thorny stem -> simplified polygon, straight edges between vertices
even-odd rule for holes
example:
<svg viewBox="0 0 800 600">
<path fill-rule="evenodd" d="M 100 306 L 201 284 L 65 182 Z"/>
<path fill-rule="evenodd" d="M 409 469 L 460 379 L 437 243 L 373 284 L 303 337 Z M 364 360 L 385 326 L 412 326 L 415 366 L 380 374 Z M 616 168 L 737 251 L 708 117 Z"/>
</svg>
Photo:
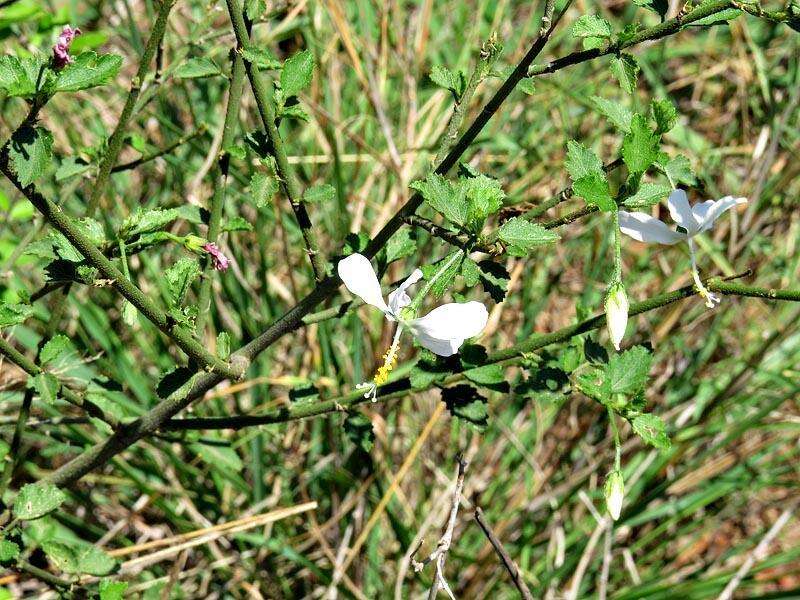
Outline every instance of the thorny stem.
<svg viewBox="0 0 800 600">
<path fill-rule="evenodd" d="M 59 485 L 69 485 L 90 471 L 102 465 L 140 439 L 155 432 L 160 426 L 225 378 L 216 373 L 197 374 L 188 394 L 170 397 L 162 401 L 147 414 L 133 422 L 130 426 L 84 452 L 52 474 L 49 479 Z M 547 30 L 536 38 L 530 49 L 436 169 L 438 174 L 445 174 L 453 167 L 519 82 L 528 75 L 528 69 L 544 47 L 563 13 L 562 10 Z M 330 276 L 316 286 L 311 292 L 252 341 L 232 355 L 242 369 L 256 356 L 282 337 L 302 326 L 303 320 L 315 307 L 335 294 L 341 282 L 337 276 Z M 384 226 L 368 246 L 366 254 L 372 257 L 403 224 L 406 217 L 412 215 L 422 202 L 421 194 L 415 194 Z M 591 60 L 596 55 L 578 52 L 549 65 L 543 72 L 551 73 L 571 65 Z M 684 19 L 695 16 L 695 20 L 731 7 L 731 2 L 715 2 L 692 10 Z M 300 418 L 335 410 L 332 401 L 328 407 L 323 401 L 307 414 L 295 416 L 288 411 L 280 417 Z M 660 33 L 665 23 L 642 30 L 636 38 L 641 41 L 663 37 Z M 595 323 L 595 328 L 603 324 L 602 315 Z M 691 295 L 691 288 L 680 294 Z M 362 395 L 356 394 L 354 400 Z"/>
<path fill-rule="evenodd" d="M 326 260 L 320 249 L 306 206 L 302 198 L 302 192 L 294 169 L 290 163 L 276 123 L 276 112 L 272 97 L 257 66 L 244 59 L 245 69 L 252 88 L 263 127 L 271 146 L 271 152 L 275 160 L 277 174 L 289 200 L 302 233 L 317 282 L 322 282 L 326 276 Z M 226 0 L 230 17 L 237 42 L 237 52 L 241 54 L 249 45 L 249 37 L 246 30 L 246 26 L 239 0 Z"/>
<path fill-rule="evenodd" d="M 123 144 L 128 125 L 131 119 L 138 97 L 152 61 L 165 33 L 169 14 L 176 0 L 162 0 L 150 35 L 141 58 L 137 72 L 131 82 L 130 90 L 117 124 L 108 141 L 107 147 L 99 166 L 98 174 L 88 202 L 87 213 L 90 216 L 94 214 L 105 191 L 112 171 L 115 165 Z"/>
</svg>

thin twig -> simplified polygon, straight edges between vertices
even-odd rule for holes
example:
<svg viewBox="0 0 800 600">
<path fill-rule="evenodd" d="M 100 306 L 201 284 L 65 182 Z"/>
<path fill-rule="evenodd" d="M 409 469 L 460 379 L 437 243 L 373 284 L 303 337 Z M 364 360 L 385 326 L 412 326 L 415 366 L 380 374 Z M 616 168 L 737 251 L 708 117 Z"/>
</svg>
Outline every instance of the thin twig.
<svg viewBox="0 0 800 600">
<path fill-rule="evenodd" d="M 533 596 L 527 586 L 516 564 L 505 549 L 502 543 L 496 536 L 486 519 L 482 510 L 479 506 L 475 505 L 474 514 L 474 518 L 498 555 L 504 567 L 509 574 L 513 583 L 519 592 L 522 598 L 526 600 L 533 600 Z"/>
</svg>

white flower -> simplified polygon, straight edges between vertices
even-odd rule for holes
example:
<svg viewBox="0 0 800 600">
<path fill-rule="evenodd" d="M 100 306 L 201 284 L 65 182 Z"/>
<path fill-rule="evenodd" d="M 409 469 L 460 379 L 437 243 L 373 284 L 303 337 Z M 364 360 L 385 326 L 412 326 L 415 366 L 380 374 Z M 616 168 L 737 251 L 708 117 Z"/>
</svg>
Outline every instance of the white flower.
<svg viewBox="0 0 800 600">
<path fill-rule="evenodd" d="M 488 311 L 481 302 L 450 303 L 437 307 L 421 318 L 414 318 L 402 310 L 412 303 L 407 291 L 410 286 L 418 282 L 423 276 L 421 269 L 417 269 L 395 290 L 388 295 L 388 302 L 384 300 L 377 276 L 369 260 L 361 254 L 352 254 L 339 262 L 337 268 L 338 274 L 349 291 L 358 296 L 365 302 L 381 310 L 389 321 L 397 321 L 398 325 L 392 345 L 386 354 L 384 363 L 375 376 L 374 383 L 360 384 L 359 388 L 368 389 L 364 397 L 375 397 L 377 385 L 385 383 L 395 362 L 400 334 L 404 327 L 409 329 L 423 347 L 440 356 L 450 356 L 456 353 L 465 340 L 478 334 L 484 329 L 488 320 Z M 445 264 L 438 272 L 443 272 L 450 264 Z M 456 260 L 460 255 L 455 253 L 450 261 Z"/>
<path fill-rule="evenodd" d="M 668 199 L 668 206 L 671 217 L 684 231 L 675 231 L 659 220 L 644 213 L 619 211 L 620 231 L 641 242 L 652 242 L 669 245 L 685 240 L 689 247 L 694 281 L 700 293 L 706 301 L 706 305 L 711 309 L 720 299 L 707 290 L 700 280 L 697 268 L 693 238 L 700 233 L 710 230 L 716 220 L 732 207 L 748 202 L 746 198 L 736 198 L 728 196 L 718 200 L 708 200 L 690 207 L 684 190 L 674 189 Z"/>
<path fill-rule="evenodd" d="M 629 304 L 624 286 L 621 282 L 617 281 L 610 286 L 607 293 L 605 301 L 605 309 L 607 325 L 610 337 L 615 349 L 618 351 L 626 329 L 628 318 Z"/>
<path fill-rule="evenodd" d="M 604 489 L 604 493 L 607 511 L 615 522 L 619 519 L 624 498 L 624 482 L 622 473 L 616 469 L 609 473 L 606 479 Z"/>
</svg>

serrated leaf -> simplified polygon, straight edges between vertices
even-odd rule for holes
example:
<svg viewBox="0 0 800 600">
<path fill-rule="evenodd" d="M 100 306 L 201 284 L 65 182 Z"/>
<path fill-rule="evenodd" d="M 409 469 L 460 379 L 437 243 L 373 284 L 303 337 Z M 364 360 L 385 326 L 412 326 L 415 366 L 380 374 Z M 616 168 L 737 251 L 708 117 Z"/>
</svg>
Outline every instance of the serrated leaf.
<svg viewBox="0 0 800 600">
<path fill-rule="evenodd" d="M 221 226 L 221 232 L 253 231 L 253 226 L 251 222 L 240 216 L 238 216 L 225 220 Z"/>
<path fill-rule="evenodd" d="M 25 304 L 10 304 L 0 303 L 0 328 L 12 326 L 22 323 L 33 314 L 33 307 Z"/>
<path fill-rule="evenodd" d="M 9 97 L 32 97 L 36 92 L 36 77 L 32 78 L 28 69 L 25 68 L 25 64 L 18 57 L 10 55 L 0 56 L 0 89 L 4 89 Z"/>
<path fill-rule="evenodd" d="M 658 417 L 652 414 L 642 414 L 633 418 L 631 422 L 632 429 L 638 435 L 647 443 L 663 451 L 669 450 L 671 446 L 670 440 L 666 433 L 666 429 L 662 420 Z"/>
<path fill-rule="evenodd" d="M 468 288 L 474 287 L 479 282 L 481 271 L 476 262 L 469 257 L 465 257 L 461 265 L 461 276 L 463 277 L 465 286 Z"/>
<path fill-rule="evenodd" d="M 100 582 L 98 591 L 100 600 L 123 600 L 126 591 L 128 587 L 128 582 L 122 581 L 116 581 L 105 579 Z"/>
<path fill-rule="evenodd" d="M 346 435 L 350 441 L 366 453 L 370 452 L 374 446 L 375 435 L 373 429 L 371 420 L 363 414 L 358 412 L 354 412 L 347 415 L 344 421 L 344 430 Z"/>
<path fill-rule="evenodd" d="M 508 383 L 506 380 L 504 368 L 497 364 L 490 364 L 472 368 L 464 371 L 464 375 L 472 382 L 480 386 L 494 390 L 503 392 L 508 391 Z"/>
<path fill-rule="evenodd" d="M 467 226 L 474 231 L 480 231 L 486 218 L 501 209 L 505 195 L 499 181 L 481 174 L 476 176 L 458 179 L 457 185 L 463 192 L 467 200 Z"/>
<path fill-rule="evenodd" d="M 243 59 L 257 66 L 259 69 L 270 70 L 280 69 L 282 65 L 280 61 L 275 58 L 270 52 L 265 49 L 251 47 L 242 51 L 242 55 Z"/>
<path fill-rule="evenodd" d="M 640 68 L 638 62 L 635 57 L 629 54 L 623 53 L 617 57 L 613 57 L 610 66 L 612 73 L 618 80 L 622 89 L 631 94 L 633 94 L 636 88 L 638 73 Z"/>
<path fill-rule="evenodd" d="M 634 396 L 643 391 L 646 384 L 653 356 L 643 346 L 635 346 L 626 351 L 611 356 L 604 370 L 605 381 L 604 386 L 610 394 L 624 394 L 628 396 Z"/>
<path fill-rule="evenodd" d="M 138 311 L 135 306 L 126 300 L 123 304 L 122 313 L 122 319 L 124 323 L 130 327 L 135 327 L 138 323 Z"/>
<path fill-rule="evenodd" d="M 395 234 L 391 236 L 386 245 L 386 264 L 413 255 L 416 250 L 416 241 L 412 238 L 410 229 L 405 227 L 398 230 Z"/>
<path fill-rule="evenodd" d="M 245 14 L 250 21 L 256 21 L 267 11 L 266 0 L 245 0 L 244 5 Z"/>
<path fill-rule="evenodd" d="M 306 122 L 310 121 L 310 117 L 303 107 L 299 103 L 294 105 L 281 107 L 279 111 L 279 116 L 282 118 L 286 118 L 300 120 Z"/>
<path fill-rule="evenodd" d="M 60 386 L 58 379 L 51 373 L 43 372 L 29 378 L 29 387 L 33 389 L 38 395 L 42 402 L 51 406 L 55 404 Z"/>
<path fill-rule="evenodd" d="M 644 115 L 635 114 L 631 122 L 631 131 L 623 137 L 622 154 L 624 162 L 632 173 L 644 173 L 659 156 L 659 136 L 652 131 Z"/>
<path fill-rule="evenodd" d="M 575 181 L 573 185 L 573 191 L 576 196 L 584 198 L 588 205 L 596 206 L 603 211 L 611 211 L 616 210 L 617 206 L 613 198 L 610 193 L 609 184 L 604 173 L 592 172 Z"/>
<path fill-rule="evenodd" d="M 99 548 L 86 542 L 78 541 L 67 543 L 48 541 L 43 544 L 42 548 L 49 559 L 62 571 L 69 574 L 84 574 L 98 576 L 107 575 L 115 570 L 117 566 L 117 561 Z"/>
<path fill-rule="evenodd" d="M 128 237 L 161 230 L 174 221 L 180 216 L 178 208 L 166 209 L 143 209 L 139 208 L 124 220 L 120 230 L 121 234 Z"/>
<path fill-rule="evenodd" d="M 64 335 L 57 335 L 48 341 L 41 350 L 39 358 L 41 365 L 49 365 L 56 367 L 63 365 L 68 362 L 72 362 L 78 354 L 77 350 L 70 339 Z"/>
<path fill-rule="evenodd" d="M 663 165 L 664 171 L 671 183 L 675 186 L 682 184 L 689 186 L 693 186 L 697 184 L 697 179 L 692 169 L 691 164 L 688 158 L 682 155 L 678 155 Z"/>
<path fill-rule="evenodd" d="M 214 61 L 207 57 L 195 57 L 185 61 L 174 71 L 174 76 L 179 79 L 202 78 L 221 75 L 221 71 Z"/>
<path fill-rule="evenodd" d="M 429 77 L 434 83 L 443 88 L 451 91 L 457 98 L 462 95 L 466 84 L 466 79 L 462 71 L 454 72 L 442 65 L 436 65 L 432 67 Z"/>
<path fill-rule="evenodd" d="M 425 280 L 434 282 L 429 292 L 435 297 L 441 297 L 448 290 L 459 271 L 461 262 L 458 257 L 464 255 L 460 249 L 452 253 L 434 265 L 426 265 L 421 267 Z"/>
<path fill-rule="evenodd" d="M 670 100 L 666 99 L 652 101 L 650 107 L 653 118 L 656 123 L 656 134 L 662 134 L 671 130 L 677 122 L 677 112 L 675 107 Z"/>
<path fill-rule="evenodd" d="M 441 395 L 451 415 L 465 422 L 471 427 L 483 433 L 488 424 L 488 401 L 473 386 L 462 384 L 441 390 Z"/>
<path fill-rule="evenodd" d="M 426 203 L 454 224 L 464 226 L 468 217 L 468 207 L 467 200 L 462 190 L 455 189 L 451 182 L 439 174 L 431 173 L 423 180 L 412 182 L 409 186 L 420 193 Z"/>
<path fill-rule="evenodd" d="M 66 494 L 53 484 L 46 481 L 41 481 L 36 483 L 23 486 L 15 498 L 12 510 L 15 517 L 20 520 L 31 520 L 36 519 L 56 509 L 67 499 Z"/>
<path fill-rule="evenodd" d="M 8 152 L 12 167 L 23 187 L 27 186 L 43 175 L 50 165 L 52 157 L 53 136 L 46 128 L 25 126 L 16 130 L 12 136 L 8 148 Z"/>
<path fill-rule="evenodd" d="M 716 25 L 721 24 L 725 24 L 729 21 L 738 17 L 742 14 L 742 10 L 735 8 L 728 8 L 690 23 L 689 26 L 699 27 Z"/>
<path fill-rule="evenodd" d="M 663 18 L 667 13 L 669 8 L 669 4 L 668 0 L 633 0 L 634 4 L 652 11 L 654 12 Z"/>
<path fill-rule="evenodd" d="M 583 40 L 583 48 L 587 49 L 599 47 L 612 36 L 612 30 L 610 24 L 604 19 L 596 15 L 581 15 L 573 25 L 572 30 L 573 37 L 578 38 Z"/>
<path fill-rule="evenodd" d="M 253 174 L 250 184 L 253 200 L 257 208 L 262 208 L 272 201 L 272 199 L 279 188 L 279 184 L 277 179 L 267 174 L 258 172 Z"/>
<path fill-rule="evenodd" d="M 528 95 L 533 95 L 535 92 L 535 78 L 531 77 L 528 77 L 521 79 L 517 85 L 517 88 L 525 94 Z"/>
<path fill-rule="evenodd" d="M 329 203 L 334 201 L 336 197 L 336 189 L 332 186 L 328 184 L 321 184 L 306 189 L 303 194 L 303 200 L 308 203 L 323 204 Z"/>
<path fill-rule="evenodd" d="M 207 463 L 212 466 L 226 470 L 237 472 L 241 470 L 243 466 L 241 459 L 235 450 L 231 447 L 229 442 L 222 438 L 210 438 L 206 435 L 204 439 L 213 441 L 214 443 L 191 443 L 189 447 Z"/>
<path fill-rule="evenodd" d="M 486 292 L 489 293 L 494 302 L 498 303 L 503 301 L 508 288 L 508 283 L 510 279 L 510 275 L 505 267 L 499 263 L 488 260 L 484 260 L 479 263 L 481 284 Z"/>
<path fill-rule="evenodd" d="M 200 267 L 196 260 L 188 258 L 182 258 L 173 265 L 164 273 L 169 293 L 169 301 L 171 305 L 176 307 L 182 304 L 189 289 L 192 283 L 200 273 Z"/>
<path fill-rule="evenodd" d="M 666 197 L 672 190 L 670 186 L 654 183 L 645 182 L 640 184 L 639 188 L 635 194 L 625 199 L 624 206 L 628 208 L 643 208 L 652 206 L 656 204 Z"/>
<path fill-rule="evenodd" d="M 75 176 L 85 173 L 91 169 L 92 166 L 74 157 L 68 157 L 63 159 L 55 174 L 56 181 L 60 182 Z"/>
<path fill-rule="evenodd" d="M 598 96 L 592 96 L 592 100 L 600 113 L 604 115 L 616 128 L 625 133 L 630 132 L 630 123 L 633 116 L 632 112 L 619 101 L 611 101 Z"/>
<path fill-rule="evenodd" d="M 603 173 L 603 165 L 601 161 L 593 151 L 587 148 L 582 144 L 571 139 L 567 144 L 567 153 L 565 165 L 572 181 L 576 181 L 587 175 L 594 173 Z"/>
<path fill-rule="evenodd" d="M 0 562 L 5 562 L 15 560 L 20 556 L 20 547 L 15 543 L 11 541 L 3 539 L 0 539 Z"/>
<path fill-rule="evenodd" d="M 296 95 L 311 84 L 315 64 L 315 60 L 312 52 L 308 50 L 304 50 L 295 54 L 285 61 L 281 73 L 280 79 L 281 89 L 285 98 Z"/>
<path fill-rule="evenodd" d="M 498 230 L 497 235 L 500 240 L 511 247 L 522 250 L 523 255 L 534 248 L 555 243 L 560 239 L 559 235 L 552 231 L 547 230 L 540 225 L 532 223 L 521 217 L 513 217 L 504 223 Z"/>
<path fill-rule="evenodd" d="M 122 64 L 122 57 L 114 54 L 107 54 L 99 55 L 92 51 L 83 53 L 77 56 L 74 61 L 66 66 L 59 72 L 55 82 L 54 90 L 58 92 L 77 91 L 103 85 L 111 81 L 118 73 Z"/>
</svg>

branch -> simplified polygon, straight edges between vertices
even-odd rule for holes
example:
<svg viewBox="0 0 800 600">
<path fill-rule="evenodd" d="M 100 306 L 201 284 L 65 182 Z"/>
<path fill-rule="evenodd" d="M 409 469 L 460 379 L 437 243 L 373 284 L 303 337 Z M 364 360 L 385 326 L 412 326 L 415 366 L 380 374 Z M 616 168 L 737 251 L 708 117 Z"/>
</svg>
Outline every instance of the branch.
<svg viewBox="0 0 800 600">
<path fill-rule="evenodd" d="M 474 518 L 498 555 L 504 567 L 511 576 L 512 582 L 517 589 L 524 600 L 533 600 L 533 596 L 524 581 L 516 564 L 505 549 L 502 543 L 495 535 L 491 527 L 486 520 L 483 511 L 479 506 L 475 505 L 474 512 Z"/>
<path fill-rule="evenodd" d="M 108 141 L 106 151 L 100 163 L 97 178 L 88 202 L 87 214 L 91 216 L 95 212 L 107 186 L 112 171 L 117 161 L 134 108 L 151 63 L 166 31 L 166 27 L 169 13 L 177 0 L 161 0 L 156 19 L 153 25 L 151 34 L 146 44 L 136 75 L 131 81 L 130 90 L 117 124 Z"/>
<path fill-rule="evenodd" d="M 315 232 L 302 197 L 302 192 L 294 169 L 290 163 L 276 123 L 275 107 L 268 87 L 261 76 L 257 66 L 244 59 L 245 69 L 252 88 L 263 127 L 271 146 L 271 151 L 276 161 L 276 170 L 293 210 L 304 239 L 317 283 L 326 278 L 326 260 L 319 247 Z M 249 37 L 239 0 L 226 0 L 237 43 L 237 53 L 241 54 L 249 45 Z"/>
<path fill-rule="evenodd" d="M 201 124 L 196 130 L 180 138 L 171 144 L 151 154 L 147 155 L 126 163 L 118 164 L 112 168 L 111 173 L 121 172 L 134 169 L 146 163 L 171 153 L 172 151 L 204 134 L 207 128 L 205 124 Z"/>
</svg>

